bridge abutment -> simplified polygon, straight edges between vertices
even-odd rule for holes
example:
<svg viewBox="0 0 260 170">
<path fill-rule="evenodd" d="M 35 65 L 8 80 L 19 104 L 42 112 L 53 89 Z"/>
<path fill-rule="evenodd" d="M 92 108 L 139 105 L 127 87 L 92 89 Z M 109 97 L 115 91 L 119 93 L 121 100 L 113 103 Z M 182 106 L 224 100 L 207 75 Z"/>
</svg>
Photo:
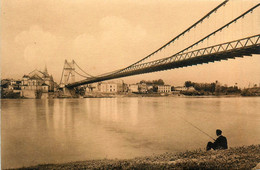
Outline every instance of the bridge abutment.
<svg viewBox="0 0 260 170">
<path fill-rule="evenodd" d="M 70 88 L 64 87 L 63 89 L 63 93 L 64 97 L 75 98 L 79 97 L 77 96 L 75 91 L 74 88 Z"/>
</svg>

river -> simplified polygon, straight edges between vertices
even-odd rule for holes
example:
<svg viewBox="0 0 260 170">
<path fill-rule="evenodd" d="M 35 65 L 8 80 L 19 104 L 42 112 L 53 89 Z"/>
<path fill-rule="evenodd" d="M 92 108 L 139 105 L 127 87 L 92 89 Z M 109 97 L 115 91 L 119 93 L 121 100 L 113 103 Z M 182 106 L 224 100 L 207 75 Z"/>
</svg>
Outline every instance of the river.
<svg viewBox="0 0 260 170">
<path fill-rule="evenodd" d="M 205 132 L 215 138 L 215 129 L 221 129 L 228 140 L 228 145 L 232 147 L 246 145 L 259 144 L 260 138 L 260 97 L 231 97 L 227 98 L 207 97 L 196 98 L 180 97 L 141 97 L 137 98 L 101 98 L 67 99 L 37 100 L 33 99 L 5 99 L 1 100 L 1 146 L 1 160 L 2 168 L 13 168 L 48 163 L 61 163 L 75 161 L 80 161 L 89 159 L 118 158 L 131 158 L 139 156 L 144 156 L 169 152 L 177 152 L 195 149 L 204 149 L 208 141 L 212 141 L 209 137 L 198 130 L 191 125 L 192 124 Z"/>
</svg>

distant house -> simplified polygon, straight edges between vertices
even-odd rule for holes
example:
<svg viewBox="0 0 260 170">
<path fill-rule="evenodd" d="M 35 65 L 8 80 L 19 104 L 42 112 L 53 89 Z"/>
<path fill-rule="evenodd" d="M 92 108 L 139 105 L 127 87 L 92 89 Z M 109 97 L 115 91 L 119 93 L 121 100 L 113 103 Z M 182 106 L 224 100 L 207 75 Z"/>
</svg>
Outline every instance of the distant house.
<svg viewBox="0 0 260 170">
<path fill-rule="evenodd" d="M 113 81 L 105 81 L 97 83 L 93 83 L 91 84 L 85 85 L 86 89 L 85 91 L 86 93 L 93 92 L 110 93 L 114 93 L 123 92 L 127 90 L 126 88 L 127 88 L 126 84 L 121 80 L 117 80 Z"/>
<path fill-rule="evenodd" d="M 175 91 L 187 91 L 189 89 L 187 87 L 183 86 L 177 86 L 173 89 L 175 89 Z"/>
<path fill-rule="evenodd" d="M 138 93 L 139 92 L 138 85 L 139 84 L 130 84 L 129 87 L 129 91 L 131 92 Z"/>
<path fill-rule="evenodd" d="M 85 92 L 96 92 L 100 91 L 99 87 L 99 83 L 93 83 L 85 85 L 86 89 Z"/>
<path fill-rule="evenodd" d="M 160 85 L 156 86 L 158 87 L 158 92 L 161 93 L 167 93 L 171 92 L 171 86 L 169 85 Z"/>
<path fill-rule="evenodd" d="M 119 80 L 109 81 L 104 81 L 99 83 L 99 86 L 100 92 L 117 93 L 123 92 L 127 91 L 127 86 L 124 82 L 123 80 L 117 79 Z"/>
<path fill-rule="evenodd" d="M 126 92 L 128 87 L 127 84 L 125 84 L 123 80 L 118 80 L 114 82 L 117 84 L 117 92 Z"/>
<path fill-rule="evenodd" d="M 115 83 L 101 83 L 100 86 L 100 92 L 112 93 L 115 92 L 113 93 L 117 92 L 117 84 Z"/>
<path fill-rule="evenodd" d="M 189 88 L 188 86 L 187 91 L 196 91 L 194 87 L 192 86 L 190 87 Z"/>
<path fill-rule="evenodd" d="M 18 80 L 11 79 L 9 83 L 8 89 L 16 92 L 20 92 L 21 88 L 21 82 L 22 81 Z"/>
<path fill-rule="evenodd" d="M 138 87 L 139 93 L 147 93 L 148 89 L 147 85 L 145 84 L 147 83 L 140 83 L 142 84 L 138 84 Z"/>
<path fill-rule="evenodd" d="M 148 91 L 148 87 L 146 83 L 139 83 L 137 84 L 130 84 L 128 87 L 128 91 L 134 93 L 147 93 Z"/>
</svg>

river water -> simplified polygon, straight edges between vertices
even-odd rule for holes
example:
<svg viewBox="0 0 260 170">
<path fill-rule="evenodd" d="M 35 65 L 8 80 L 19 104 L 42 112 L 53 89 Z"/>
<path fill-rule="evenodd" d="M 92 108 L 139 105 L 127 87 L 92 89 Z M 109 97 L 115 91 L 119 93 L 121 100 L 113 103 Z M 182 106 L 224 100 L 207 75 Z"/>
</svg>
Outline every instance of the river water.
<svg viewBox="0 0 260 170">
<path fill-rule="evenodd" d="M 32 100 L 30 99 L 20 100 L 2 100 L 1 123 L 1 130 L 2 134 L 1 139 L 1 160 L 2 168 L 14 168 L 46 163 L 59 163 L 91 159 L 116 158 L 131 158 L 139 156 L 144 156 L 169 152 L 176 152 L 200 148 L 204 149 L 207 142 L 211 140 L 210 138 L 192 126 L 191 123 L 215 138 L 215 130 L 218 128 L 223 131 L 223 135 L 227 137 L 229 146 L 237 146 L 255 144 L 259 144 L 260 138 L 260 98 L 241 97 L 219 98 L 196 98 L 172 97 L 140 98 L 96 98 L 74 99 Z"/>
</svg>

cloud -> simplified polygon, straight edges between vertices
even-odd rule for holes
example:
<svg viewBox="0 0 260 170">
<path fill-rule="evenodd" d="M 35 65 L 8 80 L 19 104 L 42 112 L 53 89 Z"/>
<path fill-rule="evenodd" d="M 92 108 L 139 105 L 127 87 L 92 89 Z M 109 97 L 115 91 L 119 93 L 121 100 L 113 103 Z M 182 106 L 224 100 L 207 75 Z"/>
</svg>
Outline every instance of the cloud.
<svg viewBox="0 0 260 170">
<path fill-rule="evenodd" d="M 126 66 L 132 62 L 135 62 L 130 58 L 137 53 L 129 49 L 135 49 L 137 50 L 141 48 L 142 41 L 146 38 L 146 30 L 141 27 L 142 26 L 132 24 L 125 19 L 121 17 L 113 16 L 108 16 L 101 19 L 99 23 L 99 29 L 95 34 L 91 34 L 86 33 L 82 34 L 75 38 L 73 45 L 74 50 L 76 55 L 75 60 L 85 64 L 88 68 L 87 69 L 99 74 Z M 107 67 L 102 67 L 105 65 Z"/>
<path fill-rule="evenodd" d="M 146 32 L 141 26 L 137 25 L 132 25 L 124 19 L 120 17 L 113 16 L 109 16 L 102 19 L 101 18 L 100 25 L 103 30 L 103 36 L 102 38 L 106 41 L 112 42 L 113 40 L 119 42 L 126 39 L 125 44 L 133 43 L 137 43 L 142 40 L 145 37 L 146 33 Z"/>
<path fill-rule="evenodd" d="M 46 31 L 42 30 L 42 28 L 36 25 L 30 27 L 29 30 L 23 31 L 16 36 L 14 41 L 24 49 L 23 58 L 25 62 L 30 63 L 30 65 L 38 66 L 42 66 L 46 63 L 50 62 L 55 58 L 55 54 L 58 48 L 60 43 L 57 37 Z"/>
</svg>

